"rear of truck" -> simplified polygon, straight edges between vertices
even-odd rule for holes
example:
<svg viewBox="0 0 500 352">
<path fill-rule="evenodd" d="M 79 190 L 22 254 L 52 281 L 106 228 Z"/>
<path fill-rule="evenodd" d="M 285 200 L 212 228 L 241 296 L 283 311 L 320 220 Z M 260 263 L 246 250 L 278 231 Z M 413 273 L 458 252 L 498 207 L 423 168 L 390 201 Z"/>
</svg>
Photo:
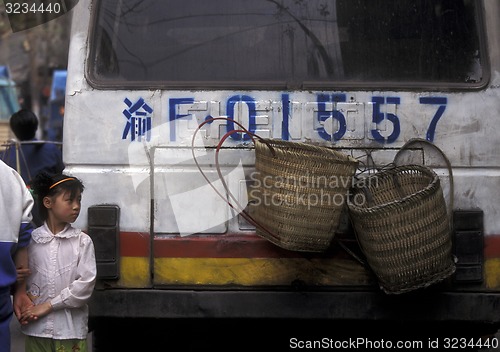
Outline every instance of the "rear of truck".
<svg viewBox="0 0 500 352">
<path fill-rule="evenodd" d="M 67 172 L 80 177 L 86 186 L 78 226 L 89 232 L 95 242 L 99 280 L 91 306 L 92 319 L 119 318 L 258 318 L 358 321 L 426 321 L 483 325 L 495 328 L 500 320 L 500 203 L 500 141 L 497 127 L 500 114 L 500 7 L 496 1 L 417 2 L 309 1 L 184 1 L 181 6 L 170 1 L 101 1 L 81 0 L 74 10 L 66 88 L 63 154 Z M 344 218 L 336 232 L 332 247 L 322 253 L 306 253 L 282 249 L 256 234 L 255 227 L 230 205 L 229 193 L 245 206 L 255 183 L 255 148 L 248 134 L 236 131 L 239 124 L 260 137 L 328 146 L 359 160 L 359 173 L 389 165 L 404 144 L 414 138 L 421 138 L 438 147 L 446 157 L 425 145 L 416 145 L 405 152 L 403 162 L 424 164 L 439 174 L 453 225 L 453 253 L 456 258 L 456 274 L 439 284 L 410 295 L 391 296 L 382 293 L 371 270 L 359 260 L 360 252 L 349 222 Z M 231 133 L 218 153 L 220 170 L 229 189 L 224 186 L 215 167 L 216 148 L 226 133 Z"/>
</svg>

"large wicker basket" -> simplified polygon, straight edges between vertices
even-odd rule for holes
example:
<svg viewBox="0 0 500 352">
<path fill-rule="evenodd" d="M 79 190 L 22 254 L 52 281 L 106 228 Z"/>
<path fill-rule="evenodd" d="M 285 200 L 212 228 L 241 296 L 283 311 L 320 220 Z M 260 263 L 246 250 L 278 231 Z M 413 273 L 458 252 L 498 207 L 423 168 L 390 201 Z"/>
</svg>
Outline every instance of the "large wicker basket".
<svg viewBox="0 0 500 352">
<path fill-rule="evenodd" d="M 256 229 L 258 235 L 285 249 L 297 251 L 322 252 L 329 247 L 340 222 L 340 215 L 347 203 L 347 197 L 358 163 L 354 158 L 332 149 L 303 143 L 268 139 L 259 139 L 255 141 L 256 159 L 255 188 L 250 188 L 251 213 L 253 218 L 258 225 Z"/>
<path fill-rule="evenodd" d="M 378 278 L 381 288 L 387 293 L 397 294 L 425 287 L 445 279 L 455 271 L 455 265 L 453 260 L 450 221 L 439 178 L 432 169 L 419 165 L 405 165 L 379 172 L 359 181 L 353 188 L 348 206 L 351 218 L 361 247 L 371 268 Z"/>
</svg>

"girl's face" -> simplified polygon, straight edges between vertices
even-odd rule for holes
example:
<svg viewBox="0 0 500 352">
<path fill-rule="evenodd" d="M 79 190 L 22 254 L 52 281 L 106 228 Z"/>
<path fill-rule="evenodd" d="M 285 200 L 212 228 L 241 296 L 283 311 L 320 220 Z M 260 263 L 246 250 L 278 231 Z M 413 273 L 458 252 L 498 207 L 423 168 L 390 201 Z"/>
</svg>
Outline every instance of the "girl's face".
<svg viewBox="0 0 500 352">
<path fill-rule="evenodd" d="M 67 223 L 72 223 L 76 220 L 79 215 L 81 207 L 81 192 L 76 190 L 74 198 L 71 198 L 71 192 L 67 191 L 62 192 L 52 197 L 44 197 L 44 204 L 48 211 L 50 217 L 58 222 Z"/>
</svg>

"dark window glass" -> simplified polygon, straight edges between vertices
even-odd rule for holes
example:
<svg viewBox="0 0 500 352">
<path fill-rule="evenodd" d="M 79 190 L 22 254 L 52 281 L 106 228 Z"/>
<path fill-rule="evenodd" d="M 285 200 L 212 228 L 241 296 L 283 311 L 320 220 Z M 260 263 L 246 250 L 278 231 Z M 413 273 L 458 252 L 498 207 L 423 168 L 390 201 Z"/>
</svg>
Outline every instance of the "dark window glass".
<svg viewBox="0 0 500 352">
<path fill-rule="evenodd" d="M 102 86 L 126 86 L 198 88 L 271 87 L 280 89 L 317 87 L 332 88 L 345 85 L 374 87 L 439 85 L 478 86 L 485 71 L 479 37 L 476 2 L 471 0 L 221 0 L 160 0 L 106 0 L 98 2 L 95 25 L 91 43 L 90 78 L 93 83 Z"/>
</svg>

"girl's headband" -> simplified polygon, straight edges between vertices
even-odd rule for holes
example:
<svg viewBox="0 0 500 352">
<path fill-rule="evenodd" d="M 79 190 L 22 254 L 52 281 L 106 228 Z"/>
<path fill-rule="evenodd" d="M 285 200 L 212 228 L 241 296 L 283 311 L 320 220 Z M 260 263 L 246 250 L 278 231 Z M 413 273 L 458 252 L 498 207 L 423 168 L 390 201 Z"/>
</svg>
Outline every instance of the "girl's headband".
<svg viewBox="0 0 500 352">
<path fill-rule="evenodd" d="M 74 178 L 70 177 L 68 178 L 66 178 L 59 181 L 53 184 L 49 187 L 49 190 L 64 182 L 71 180 L 75 180 Z"/>
</svg>

